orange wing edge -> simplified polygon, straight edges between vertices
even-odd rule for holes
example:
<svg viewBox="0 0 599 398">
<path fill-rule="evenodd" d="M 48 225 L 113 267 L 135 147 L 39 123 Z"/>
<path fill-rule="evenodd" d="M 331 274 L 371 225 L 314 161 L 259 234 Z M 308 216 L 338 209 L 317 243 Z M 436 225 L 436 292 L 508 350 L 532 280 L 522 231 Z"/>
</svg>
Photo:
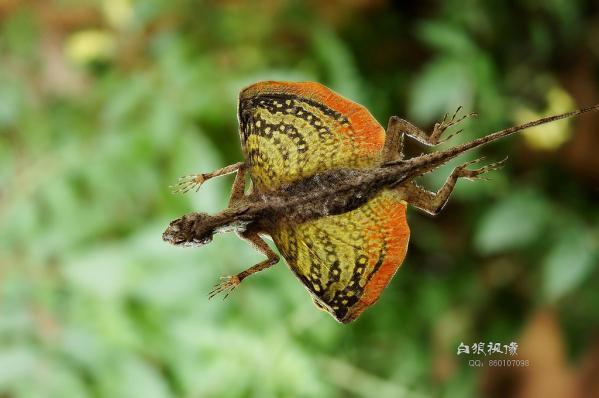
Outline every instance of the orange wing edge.
<svg viewBox="0 0 599 398">
<path fill-rule="evenodd" d="M 388 228 L 390 240 L 389 245 L 389 250 L 382 265 L 370 279 L 365 286 L 364 291 L 358 302 L 351 307 L 343 319 L 338 320 L 344 323 L 349 323 L 358 318 L 365 309 L 376 303 L 383 291 L 389 283 L 404 260 L 406 255 L 410 236 L 410 231 L 406 217 L 406 204 L 398 204 L 398 213 L 404 215 L 401 217 L 391 217 L 392 211 L 390 217 L 386 219 L 385 227 Z"/>
<path fill-rule="evenodd" d="M 355 138 L 359 138 L 359 142 L 368 152 L 381 150 L 384 144 L 385 138 L 385 130 L 376 120 L 365 107 L 346 98 L 334 92 L 322 84 L 314 82 L 295 82 L 273 81 L 263 81 L 251 85 L 243 89 L 240 94 L 240 100 L 253 97 L 262 94 L 287 94 L 294 95 L 321 103 L 347 117 L 353 128 L 353 134 Z"/>
</svg>

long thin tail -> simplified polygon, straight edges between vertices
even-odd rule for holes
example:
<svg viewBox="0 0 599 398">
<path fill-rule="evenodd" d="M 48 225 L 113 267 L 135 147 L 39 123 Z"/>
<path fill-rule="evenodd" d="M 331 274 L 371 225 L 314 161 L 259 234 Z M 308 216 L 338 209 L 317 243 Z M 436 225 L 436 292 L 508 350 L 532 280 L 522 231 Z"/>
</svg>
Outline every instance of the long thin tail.
<svg viewBox="0 0 599 398">
<path fill-rule="evenodd" d="M 557 115 L 546 117 L 502 130 L 454 147 L 446 150 L 422 155 L 411 159 L 391 162 L 386 165 L 400 165 L 410 171 L 415 171 L 414 175 L 422 174 L 422 168 L 427 172 L 443 164 L 469 150 L 513 134 L 522 130 L 563 119 L 577 116 L 585 113 L 599 110 L 599 104 L 593 106 Z"/>
</svg>

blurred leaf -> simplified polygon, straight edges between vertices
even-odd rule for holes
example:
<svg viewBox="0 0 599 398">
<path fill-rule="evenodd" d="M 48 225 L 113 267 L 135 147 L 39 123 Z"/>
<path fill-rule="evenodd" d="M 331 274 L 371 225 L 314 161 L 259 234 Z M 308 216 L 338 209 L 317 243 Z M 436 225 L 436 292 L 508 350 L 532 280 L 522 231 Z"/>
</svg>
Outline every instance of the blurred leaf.
<svg viewBox="0 0 599 398">
<path fill-rule="evenodd" d="M 416 80 L 412 86 L 409 113 L 415 120 L 428 122 L 442 118 L 442 115 L 446 112 L 452 112 L 457 106 L 461 105 L 467 108 L 471 102 L 472 90 L 469 75 L 464 69 L 461 61 L 448 58 L 441 58 L 436 62 L 428 64 Z"/>
<path fill-rule="evenodd" d="M 169 392 L 168 387 L 158 371 L 146 362 L 132 358 L 122 362 L 114 371 L 115 380 L 105 387 L 107 391 L 105 396 L 122 397 L 165 398 L 172 396 Z"/>
<path fill-rule="evenodd" d="M 22 91 L 22 87 L 19 86 L 18 81 L 14 81 L 6 76 L 0 76 L 0 85 L 2 86 L 2 90 L 0 90 L 0 128 L 3 128 L 0 133 L 1 134 L 6 132 L 5 128 L 8 127 L 14 123 L 22 110 L 24 99 L 24 94 Z"/>
<path fill-rule="evenodd" d="M 313 31 L 312 39 L 316 54 L 320 59 L 325 69 L 328 82 L 332 88 L 351 99 L 359 103 L 365 103 L 360 85 L 361 80 L 356 67 L 354 59 L 342 41 L 332 32 L 328 28 L 320 27 Z"/>
<path fill-rule="evenodd" d="M 549 213 L 549 207 L 545 200 L 534 191 L 525 191 L 517 191 L 494 205 L 483 215 L 479 221 L 474 243 L 476 247 L 481 253 L 490 254 L 525 247 L 544 235 L 544 229 L 547 224 Z"/>
<path fill-rule="evenodd" d="M 554 150 L 570 139 L 572 134 L 570 127 L 571 121 L 566 119 L 549 124 L 528 129 L 522 132 L 522 134 L 528 145 L 534 149 L 541 150 Z M 533 120 L 562 113 L 573 111 L 576 107 L 572 98 L 562 89 L 558 87 L 553 87 L 548 91 L 547 96 L 548 107 L 546 111 L 540 114 L 533 112 L 532 110 L 523 108 L 516 111 L 514 116 L 516 123 L 520 124 Z"/>
<path fill-rule="evenodd" d="M 111 32 L 99 30 L 84 30 L 71 35 L 65 45 L 65 52 L 68 58 L 73 62 L 77 64 L 87 64 L 96 61 L 103 61 L 111 58 L 115 51 L 115 39 Z"/>
<path fill-rule="evenodd" d="M 30 349 L 23 347 L 15 347 L 8 350 L 0 350 L 0 392 L 5 390 L 12 384 L 18 381 L 22 381 L 32 374 L 36 363 L 35 353 Z"/>
<path fill-rule="evenodd" d="M 94 252 L 90 252 L 88 256 L 75 258 L 69 263 L 65 264 L 63 270 L 65 278 L 77 288 L 104 299 L 112 299 L 117 298 L 124 293 L 128 281 L 127 274 L 129 270 L 127 259 L 122 257 L 119 252 L 108 247 Z"/>
<path fill-rule="evenodd" d="M 457 26 L 454 26 L 444 22 L 434 21 L 436 22 L 425 22 L 419 25 L 418 32 L 419 38 L 427 44 L 433 47 L 438 51 L 444 53 L 451 53 L 455 55 L 462 56 L 474 55 L 475 47 L 470 38 L 464 30 Z"/>
<path fill-rule="evenodd" d="M 556 244 L 552 246 L 544 261 L 543 282 L 543 288 L 545 295 L 549 301 L 555 301 L 567 294 L 580 285 L 585 278 L 597 264 L 599 259 L 596 252 L 597 246 L 581 225 L 579 228 L 562 230 L 559 234 L 559 239 Z"/>
<path fill-rule="evenodd" d="M 8 47 L 11 52 L 23 57 L 27 58 L 32 56 L 35 50 L 36 43 L 39 38 L 39 27 L 35 22 L 35 18 L 29 6 L 20 7 L 11 15 L 9 14 L 7 19 L 0 25 L 0 43 Z"/>
<path fill-rule="evenodd" d="M 128 0 L 103 0 L 102 5 L 103 11 L 109 23 L 116 28 L 125 28 L 131 21 L 133 14 L 132 1 Z"/>
</svg>

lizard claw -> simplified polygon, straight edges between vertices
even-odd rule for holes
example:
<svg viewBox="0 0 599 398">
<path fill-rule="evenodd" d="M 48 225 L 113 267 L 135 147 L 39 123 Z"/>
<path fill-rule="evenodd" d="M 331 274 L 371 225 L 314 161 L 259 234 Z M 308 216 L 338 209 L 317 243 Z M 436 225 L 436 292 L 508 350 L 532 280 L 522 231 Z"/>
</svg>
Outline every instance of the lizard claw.
<svg viewBox="0 0 599 398">
<path fill-rule="evenodd" d="M 481 161 L 485 158 L 481 157 L 472 161 L 470 161 L 460 166 L 455 169 L 457 176 L 471 180 L 480 179 L 484 179 L 489 180 L 485 177 L 481 177 L 481 175 L 490 171 L 498 170 L 504 165 L 508 158 L 507 157 L 497 162 L 492 163 L 486 166 L 478 168 L 479 169 L 469 170 L 467 168 L 468 166 Z"/>
<path fill-rule="evenodd" d="M 193 189 L 197 192 L 205 180 L 204 174 L 193 174 L 185 176 L 179 178 L 177 184 L 170 186 L 172 193 L 186 193 Z"/>
<path fill-rule="evenodd" d="M 231 276 L 221 277 L 223 281 L 215 285 L 215 287 L 210 291 L 208 295 L 208 299 L 211 299 L 220 293 L 224 293 L 223 300 L 227 298 L 232 291 L 242 282 L 239 277 L 235 275 Z"/>
<path fill-rule="evenodd" d="M 446 139 L 439 140 L 439 144 L 448 141 L 455 136 L 456 136 L 462 132 L 463 132 L 463 129 L 459 129 L 445 138 Z"/>
<path fill-rule="evenodd" d="M 433 144 L 438 144 L 446 141 L 463 131 L 461 129 L 442 140 L 441 141 L 440 137 L 445 130 L 459 123 L 465 119 L 471 117 L 477 116 L 477 113 L 473 112 L 464 115 L 460 117 L 458 117 L 459 112 L 461 111 L 463 107 L 459 106 L 449 120 L 447 112 L 441 121 L 435 124 L 433 131 L 430 137 Z"/>
</svg>

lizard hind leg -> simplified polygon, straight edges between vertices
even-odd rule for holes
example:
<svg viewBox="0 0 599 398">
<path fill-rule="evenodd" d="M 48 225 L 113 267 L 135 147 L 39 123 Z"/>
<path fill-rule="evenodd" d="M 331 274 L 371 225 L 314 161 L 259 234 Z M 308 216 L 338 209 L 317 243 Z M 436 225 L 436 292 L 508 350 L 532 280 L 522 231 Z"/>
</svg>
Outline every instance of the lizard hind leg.
<svg viewBox="0 0 599 398">
<path fill-rule="evenodd" d="M 267 256 L 267 259 L 237 274 L 231 276 L 221 277 L 222 281 L 213 288 L 208 295 L 209 300 L 222 292 L 224 294 L 223 299 L 225 299 L 244 279 L 253 274 L 271 267 L 279 261 L 279 257 L 273 252 L 265 241 L 259 236 L 257 232 L 251 232 L 245 231 L 239 235 L 246 240 L 258 251 Z"/>
<path fill-rule="evenodd" d="M 485 177 L 481 177 L 481 175 L 491 171 L 497 170 L 503 167 L 508 158 L 508 157 L 496 162 L 487 165 L 476 169 L 467 169 L 467 167 L 471 165 L 479 162 L 485 158 L 483 157 L 476 159 L 472 161 L 467 162 L 455 168 L 453 172 L 458 177 L 465 178 L 470 180 L 483 179 L 489 179 Z"/>
<path fill-rule="evenodd" d="M 382 161 L 384 163 L 403 159 L 403 144 L 404 136 L 410 137 L 427 146 L 433 146 L 445 142 L 462 131 L 461 129 L 441 140 L 441 137 L 445 130 L 459 123 L 469 117 L 476 116 L 476 113 L 469 113 L 459 117 L 457 116 L 462 108 L 460 105 L 451 117 L 446 113 L 441 121 L 435 124 L 432 133 L 427 133 L 413 124 L 396 116 L 392 116 L 389 120 L 386 132 L 386 140 L 383 148 Z"/>
<path fill-rule="evenodd" d="M 484 158 L 481 158 L 465 163 L 455 168 L 447 179 L 443 186 L 435 193 L 418 186 L 413 180 L 404 185 L 399 186 L 397 189 L 407 202 L 417 208 L 431 215 L 437 215 L 443 208 L 447 202 L 459 178 L 465 178 L 470 180 L 483 179 L 482 175 L 490 171 L 496 170 L 502 167 L 507 158 L 497 162 L 475 169 L 468 169 L 467 167 L 475 163 L 479 162 Z"/>
</svg>

